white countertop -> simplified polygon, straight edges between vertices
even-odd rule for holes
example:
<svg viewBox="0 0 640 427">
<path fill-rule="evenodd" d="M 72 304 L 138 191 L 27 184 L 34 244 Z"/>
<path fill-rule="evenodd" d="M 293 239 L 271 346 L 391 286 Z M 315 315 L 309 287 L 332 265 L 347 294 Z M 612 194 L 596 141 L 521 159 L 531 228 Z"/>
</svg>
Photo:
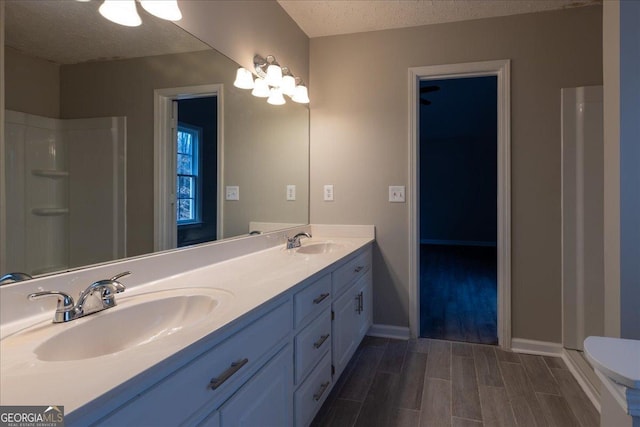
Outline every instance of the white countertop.
<svg viewBox="0 0 640 427">
<path fill-rule="evenodd" d="M 64 405 L 67 414 L 79 408 L 142 373 L 183 349 L 217 332 L 244 315 L 279 296 L 329 266 L 373 241 L 373 237 L 324 237 L 303 240 L 303 245 L 319 241 L 332 241 L 342 246 L 330 253 L 303 255 L 280 245 L 133 287 L 118 296 L 119 306 L 112 309 L 63 324 L 51 324 L 52 312 L 12 322 L 9 334 L 6 328 L 0 346 L 0 405 Z M 40 361 L 33 351 L 51 332 L 73 327 L 81 322 L 90 322 L 91 318 L 126 305 L 129 298 L 149 292 L 174 288 L 214 288 L 228 293 L 230 297 L 224 299 L 215 315 L 198 325 L 163 338 L 116 353 L 87 359 L 71 361 Z M 145 379 L 149 385 L 162 377 Z M 68 345 L 85 345 L 85 343 L 70 343 Z"/>
</svg>

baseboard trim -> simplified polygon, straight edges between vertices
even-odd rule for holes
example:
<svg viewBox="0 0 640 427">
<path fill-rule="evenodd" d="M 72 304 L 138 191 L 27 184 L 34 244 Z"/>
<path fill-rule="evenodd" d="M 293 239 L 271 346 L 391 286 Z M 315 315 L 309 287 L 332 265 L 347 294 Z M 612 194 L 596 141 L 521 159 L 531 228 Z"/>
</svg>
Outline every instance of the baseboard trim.
<svg viewBox="0 0 640 427">
<path fill-rule="evenodd" d="M 563 349 L 562 345 L 560 343 L 556 343 L 533 340 L 518 338 L 512 338 L 511 348 L 513 352 L 556 357 L 561 357 Z"/>
<path fill-rule="evenodd" d="M 402 327 L 390 325 L 373 324 L 368 331 L 367 334 L 368 335 L 376 337 L 397 339 L 402 340 L 408 340 L 410 337 L 410 332 L 409 327 Z"/>
<path fill-rule="evenodd" d="M 586 360 L 576 351 L 563 348 L 561 356 L 571 373 L 594 406 L 601 413 L 600 392 L 601 382 Z"/>
</svg>

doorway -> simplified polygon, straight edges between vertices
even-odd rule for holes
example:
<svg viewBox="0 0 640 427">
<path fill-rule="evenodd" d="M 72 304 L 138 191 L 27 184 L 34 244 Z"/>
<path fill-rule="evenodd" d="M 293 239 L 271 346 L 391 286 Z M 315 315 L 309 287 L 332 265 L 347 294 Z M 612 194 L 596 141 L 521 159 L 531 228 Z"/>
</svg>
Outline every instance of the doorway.
<svg viewBox="0 0 640 427">
<path fill-rule="evenodd" d="M 409 222 L 410 304 L 410 336 L 415 337 L 420 336 L 421 322 L 420 304 L 421 300 L 420 276 L 427 267 L 421 265 L 421 213 L 423 209 L 421 200 L 423 196 L 420 183 L 424 172 L 421 168 L 421 143 L 420 109 L 421 88 L 437 86 L 434 82 L 440 80 L 462 79 L 494 76 L 496 92 L 495 96 L 497 145 L 495 152 L 496 193 L 494 214 L 496 219 L 495 245 L 495 280 L 497 284 L 495 308 L 497 343 L 504 348 L 511 348 L 510 275 L 511 277 L 510 244 L 510 78 L 510 60 L 493 61 L 409 68 L 410 130 L 410 186 L 408 194 L 410 218 Z M 465 238 L 457 237 L 463 245 L 457 245 L 449 251 L 456 255 L 461 246 L 469 246 L 469 252 L 482 252 L 481 248 L 487 248 L 485 240 L 469 240 Z M 422 90 L 425 100 L 430 101 L 439 90 Z M 429 243 L 435 245 L 443 238 L 433 237 Z"/>
<path fill-rule="evenodd" d="M 222 195 L 223 155 L 223 101 L 222 84 L 207 85 L 160 89 L 154 90 L 154 250 L 159 251 L 223 238 L 221 199 Z"/>
<path fill-rule="evenodd" d="M 439 79 L 428 79 L 420 82 L 419 200 L 420 204 L 420 332 L 421 337 L 497 345 L 497 266 L 496 251 L 497 229 L 497 76 L 480 76 Z"/>
</svg>

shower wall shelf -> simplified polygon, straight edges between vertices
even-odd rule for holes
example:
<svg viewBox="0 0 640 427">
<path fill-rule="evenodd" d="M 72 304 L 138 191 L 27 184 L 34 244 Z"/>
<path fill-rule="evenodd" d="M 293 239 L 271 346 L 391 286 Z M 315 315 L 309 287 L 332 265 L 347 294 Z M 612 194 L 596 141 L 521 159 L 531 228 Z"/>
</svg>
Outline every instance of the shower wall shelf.
<svg viewBox="0 0 640 427">
<path fill-rule="evenodd" d="M 33 169 L 32 171 L 32 175 L 36 176 L 52 178 L 61 178 L 68 177 L 70 172 L 58 170 L 42 169 Z"/>
<path fill-rule="evenodd" d="M 56 216 L 65 215 L 69 213 L 69 209 L 67 208 L 33 208 L 32 211 L 33 214 L 39 216 Z"/>
</svg>

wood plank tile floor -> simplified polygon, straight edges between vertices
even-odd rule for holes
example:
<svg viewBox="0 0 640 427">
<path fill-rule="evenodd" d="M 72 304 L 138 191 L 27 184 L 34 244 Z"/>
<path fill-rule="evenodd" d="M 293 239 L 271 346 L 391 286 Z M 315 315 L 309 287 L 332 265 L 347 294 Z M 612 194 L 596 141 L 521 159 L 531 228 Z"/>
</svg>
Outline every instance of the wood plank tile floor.
<svg viewBox="0 0 640 427">
<path fill-rule="evenodd" d="M 366 336 L 313 422 L 311 426 L 358 427 L 491 426 L 570 426 L 599 427 L 599 414 L 571 374 L 562 360 L 558 358 L 512 353 L 493 346 L 427 339 L 403 341 Z"/>
</svg>

